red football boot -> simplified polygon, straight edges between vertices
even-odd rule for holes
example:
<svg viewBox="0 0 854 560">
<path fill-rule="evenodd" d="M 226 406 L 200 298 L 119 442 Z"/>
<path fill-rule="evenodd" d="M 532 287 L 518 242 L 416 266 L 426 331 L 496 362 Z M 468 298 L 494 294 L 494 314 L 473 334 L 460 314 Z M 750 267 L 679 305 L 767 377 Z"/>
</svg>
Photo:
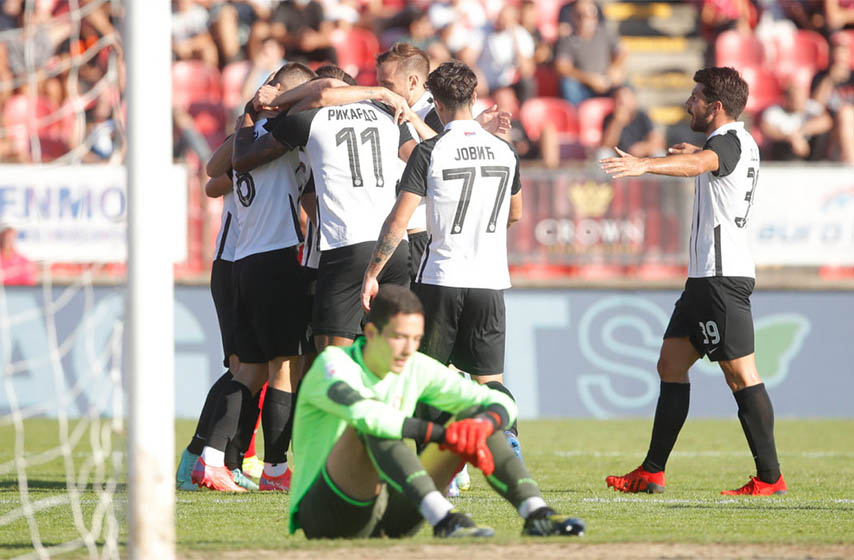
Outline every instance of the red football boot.
<svg viewBox="0 0 854 560">
<path fill-rule="evenodd" d="M 666 484 L 664 471 L 656 473 L 650 473 L 640 466 L 633 471 L 623 476 L 610 476 L 606 477 L 606 481 L 607 485 L 613 487 L 615 491 L 634 493 L 644 492 L 649 493 L 664 493 Z"/>
<path fill-rule="evenodd" d="M 757 496 L 782 495 L 787 493 L 787 486 L 781 474 L 777 481 L 773 483 L 768 483 L 761 481 L 758 477 L 751 476 L 749 482 L 740 488 L 732 490 L 722 490 L 721 495 L 744 495 Z"/>
<path fill-rule="evenodd" d="M 291 470 L 289 467 L 281 476 L 274 477 L 263 474 L 262 475 L 259 482 L 259 491 L 282 491 L 286 492 L 290 490 L 292 474 Z"/>
<path fill-rule="evenodd" d="M 246 492 L 246 489 L 236 484 L 232 473 L 225 467 L 213 467 L 206 465 L 203 459 L 199 457 L 194 466 L 192 473 L 192 482 L 197 485 L 206 487 L 212 490 L 234 492 Z"/>
</svg>

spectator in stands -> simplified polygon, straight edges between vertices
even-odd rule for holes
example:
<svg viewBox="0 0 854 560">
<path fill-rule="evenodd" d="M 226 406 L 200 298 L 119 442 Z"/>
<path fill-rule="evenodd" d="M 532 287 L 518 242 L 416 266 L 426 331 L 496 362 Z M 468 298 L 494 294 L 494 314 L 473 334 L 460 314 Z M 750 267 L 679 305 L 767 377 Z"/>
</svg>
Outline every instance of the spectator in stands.
<svg viewBox="0 0 854 560">
<path fill-rule="evenodd" d="M 223 65 L 239 60 L 242 56 L 241 48 L 246 44 L 252 27 L 256 21 L 269 21 L 273 4 L 272 0 L 231 0 L 227 2 L 221 1 L 213 2 L 210 12 L 213 36 L 218 46 Z"/>
<path fill-rule="evenodd" d="M 294 61 L 321 62 L 325 61 L 337 63 L 337 56 L 331 40 L 331 34 L 334 28 L 333 22 L 326 18 L 323 5 L 319 2 L 312 0 L 307 2 L 299 0 L 284 0 L 278 4 L 272 15 L 273 36 L 284 44 L 289 60 Z"/>
<path fill-rule="evenodd" d="M 535 44 L 534 61 L 536 65 L 550 63 L 552 60 L 553 55 L 551 46 L 544 38 L 539 28 L 537 3 L 533 0 L 524 0 L 521 5 L 520 12 L 520 24 L 531 36 Z"/>
<path fill-rule="evenodd" d="M 833 120 L 827 111 L 817 102 L 809 97 L 809 93 L 806 86 L 793 81 L 785 89 L 784 104 L 771 106 L 762 114 L 760 127 L 768 143 L 769 159 L 782 161 L 797 160 L 817 161 L 825 157 L 830 131 L 833 125 Z"/>
<path fill-rule="evenodd" d="M 251 67 L 244 84 L 242 92 L 242 98 L 247 99 L 252 97 L 260 86 L 264 84 L 272 73 L 275 72 L 284 65 L 285 50 L 279 41 L 269 34 L 261 43 L 260 49 L 254 55 L 251 59 Z"/>
<path fill-rule="evenodd" d="M 614 88 L 623 84 L 625 80 L 623 68 L 624 54 L 621 50 L 616 36 L 611 33 L 600 23 L 598 8 L 592 0 L 576 0 L 572 5 L 573 34 L 559 39 L 555 51 L 555 65 L 558 73 L 561 77 L 561 88 L 563 97 L 575 105 L 591 97 L 610 95 Z"/>
<path fill-rule="evenodd" d="M 479 51 L 477 47 L 481 30 L 489 24 L 488 20 L 482 4 L 476 0 L 450 0 L 452 1 L 432 2 L 428 10 L 428 14 L 435 29 L 439 30 L 441 39 L 452 55 L 471 67 L 475 69 Z"/>
<path fill-rule="evenodd" d="M 824 7 L 826 22 L 826 30 L 831 33 L 844 28 L 850 28 L 854 27 L 854 1 L 850 0 L 824 0 Z"/>
<path fill-rule="evenodd" d="M 15 247 L 18 233 L 11 222 L 6 219 L 0 219 L 0 276 L 3 285 L 34 285 L 37 280 L 37 269 L 35 264 L 17 251 Z"/>
<path fill-rule="evenodd" d="M 831 40 L 830 61 L 827 69 L 817 72 L 812 81 L 811 97 L 832 111 L 838 111 L 844 104 L 854 104 L 854 71 L 851 64 L 851 51 L 848 43 L 850 39 L 847 35 L 840 33 L 834 35 Z"/>
<path fill-rule="evenodd" d="M 411 18 L 407 27 L 408 34 L 401 41 L 410 43 L 414 46 L 426 52 L 433 44 L 439 42 L 436 31 L 427 12 L 419 10 L 411 10 Z"/>
<path fill-rule="evenodd" d="M 823 0 L 793 0 L 780 3 L 786 17 L 795 23 L 798 28 L 822 32 L 825 27 L 825 18 Z"/>
<path fill-rule="evenodd" d="M 835 125 L 837 145 L 840 160 L 850 163 L 854 163 L 854 70 L 851 65 L 850 37 L 843 33 L 836 33 L 831 40 L 830 63 L 827 69 L 819 72 L 813 79 L 811 97 L 825 107 L 834 119 Z"/>
<path fill-rule="evenodd" d="M 615 94 L 615 107 L 613 113 L 606 116 L 603 122 L 603 133 L 601 143 L 601 150 L 598 159 L 615 155 L 613 148 L 616 146 L 636 157 L 653 157 L 664 155 L 665 142 L 663 134 L 656 128 L 647 113 L 638 106 L 636 95 L 630 87 L 620 87 Z M 606 155 L 604 151 L 611 152 Z"/>
<path fill-rule="evenodd" d="M 501 8 L 494 23 L 486 27 L 477 65 L 488 85 L 490 94 L 501 88 L 512 88 L 521 103 L 536 95 L 536 84 L 534 80 L 535 62 L 534 64 L 535 44 L 533 38 L 519 23 L 519 10 L 515 5 L 508 3 Z"/>
<path fill-rule="evenodd" d="M 217 47 L 209 31 L 210 15 L 206 8 L 192 0 L 173 0 L 172 7 L 172 30 L 173 52 L 179 60 L 201 60 L 212 66 L 217 66 L 219 58 Z"/>
</svg>

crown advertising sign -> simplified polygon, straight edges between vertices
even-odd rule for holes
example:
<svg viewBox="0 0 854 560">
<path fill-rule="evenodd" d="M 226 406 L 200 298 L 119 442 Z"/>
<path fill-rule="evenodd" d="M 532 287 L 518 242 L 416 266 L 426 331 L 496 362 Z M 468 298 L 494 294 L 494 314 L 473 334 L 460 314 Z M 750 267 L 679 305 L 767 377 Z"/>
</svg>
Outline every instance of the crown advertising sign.
<svg viewBox="0 0 854 560">
<path fill-rule="evenodd" d="M 541 264 L 565 265 L 602 264 L 624 265 L 657 264 L 683 264 L 687 257 L 686 247 L 690 226 L 692 183 L 677 179 L 650 177 L 613 181 L 595 169 L 571 169 L 552 172 L 528 170 L 522 175 L 524 207 L 523 219 L 511 229 L 509 236 L 509 257 L 512 265 Z"/>
</svg>

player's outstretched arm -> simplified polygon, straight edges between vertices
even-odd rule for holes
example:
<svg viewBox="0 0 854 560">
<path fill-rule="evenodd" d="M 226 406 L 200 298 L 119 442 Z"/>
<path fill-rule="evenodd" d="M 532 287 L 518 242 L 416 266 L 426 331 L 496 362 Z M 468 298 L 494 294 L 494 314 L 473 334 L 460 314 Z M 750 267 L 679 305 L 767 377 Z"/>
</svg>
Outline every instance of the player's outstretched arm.
<svg viewBox="0 0 854 560">
<path fill-rule="evenodd" d="M 379 292 L 378 276 L 404 236 L 411 217 L 423 197 L 407 191 L 403 191 L 399 194 L 395 204 L 384 223 L 364 276 L 361 295 L 363 308 L 369 312 L 372 299 Z"/>
<path fill-rule="evenodd" d="M 232 159 L 232 165 L 234 170 L 239 173 L 246 173 L 258 167 L 275 159 L 291 149 L 277 140 L 273 134 L 264 134 L 256 139 L 255 130 L 255 112 L 252 100 L 247 105 L 243 116 L 240 122 L 240 126 L 234 136 Z"/>
<path fill-rule="evenodd" d="M 499 111 L 497 103 L 482 112 L 474 119 L 488 132 L 498 135 L 502 135 L 508 133 L 512 127 L 511 120 L 511 113 L 504 111 Z"/>
<path fill-rule="evenodd" d="M 616 147 L 615 148 L 619 156 L 600 160 L 600 167 L 607 173 L 615 178 L 639 176 L 648 173 L 663 175 L 685 177 L 693 177 L 709 171 L 715 171 L 719 168 L 718 155 L 713 150 L 702 150 L 689 154 L 676 154 L 663 157 L 645 158 L 636 158 Z"/>
</svg>

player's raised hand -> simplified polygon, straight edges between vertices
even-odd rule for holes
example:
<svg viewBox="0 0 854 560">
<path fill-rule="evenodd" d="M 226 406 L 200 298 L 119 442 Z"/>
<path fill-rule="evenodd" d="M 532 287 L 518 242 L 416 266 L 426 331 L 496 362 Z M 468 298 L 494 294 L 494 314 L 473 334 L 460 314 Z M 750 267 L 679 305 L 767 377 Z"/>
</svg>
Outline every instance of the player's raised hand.
<svg viewBox="0 0 854 560">
<path fill-rule="evenodd" d="M 682 142 L 671 146 L 667 149 L 667 153 L 676 155 L 679 154 L 691 154 L 702 150 L 700 147 L 684 142 Z"/>
<path fill-rule="evenodd" d="M 258 111 L 267 108 L 273 107 L 273 103 L 280 92 L 278 88 L 264 84 L 257 90 L 253 99 L 253 104 Z"/>
<path fill-rule="evenodd" d="M 495 134 L 503 134 L 508 132 L 511 128 L 511 116 L 509 112 L 501 111 L 498 110 L 498 104 L 494 105 L 480 113 L 475 119 L 486 131 Z"/>
<path fill-rule="evenodd" d="M 408 120 L 409 106 L 406 100 L 401 96 L 385 88 L 381 88 L 382 92 L 381 101 L 391 107 L 394 111 L 394 122 L 398 124 L 402 123 Z"/>
<path fill-rule="evenodd" d="M 363 281 L 361 296 L 362 306 L 365 312 L 370 311 L 370 306 L 373 299 L 377 294 L 379 290 L 379 285 L 376 278 L 366 276 Z"/>
<path fill-rule="evenodd" d="M 638 158 L 631 155 L 617 147 L 614 148 L 619 155 L 618 157 L 607 158 L 600 160 L 600 167 L 608 174 L 616 178 L 636 176 L 642 175 L 647 171 L 645 158 Z"/>
</svg>

